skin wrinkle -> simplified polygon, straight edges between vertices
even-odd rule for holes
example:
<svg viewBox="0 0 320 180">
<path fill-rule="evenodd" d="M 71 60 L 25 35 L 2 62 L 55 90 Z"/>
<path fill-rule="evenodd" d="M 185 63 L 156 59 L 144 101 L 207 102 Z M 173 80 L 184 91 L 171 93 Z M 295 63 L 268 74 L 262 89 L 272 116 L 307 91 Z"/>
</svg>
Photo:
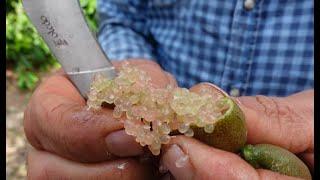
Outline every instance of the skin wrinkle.
<svg viewBox="0 0 320 180">
<path fill-rule="evenodd" d="M 59 111 L 60 109 L 64 110 L 63 108 L 66 106 L 68 107 L 66 104 L 59 104 L 53 108 L 52 109 L 48 109 L 46 108 L 51 106 L 46 106 L 44 105 L 45 101 L 42 101 L 44 102 L 40 104 L 44 110 L 42 113 L 44 112 L 45 118 L 42 119 L 44 120 L 48 120 L 48 122 L 59 122 L 59 120 L 61 120 L 64 113 L 62 112 L 67 112 L 67 110 L 71 109 L 72 106 L 69 106 L 69 108 L 66 108 L 65 111 L 60 112 L 61 113 L 54 113 L 54 111 Z M 65 144 L 66 146 L 65 138 L 61 137 L 62 136 L 52 131 L 50 123 L 49 123 L 47 127 L 43 126 L 40 126 L 39 129 L 42 129 L 42 133 L 47 137 L 44 139 L 48 139 L 52 140 L 47 142 L 47 143 L 44 144 L 52 144 L 49 149 L 52 150 L 55 148 L 51 148 L 55 145 L 54 144 Z M 64 148 L 69 155 L 70 153 L 66 147 L 64 146 L 62 146 L 63 150 Z M 50 116 L 50 114 L 55 114 L 58 116 Z M 53 119 L 51 118 L 49 117 L 53 117 Z M 53 142 L 53 145 L 52 143 L 50 142 Z"/>
<path fill-rule="evenodd" d="M 72 154 L 74 154 L 72 150 L 79 142 L 83 143 L 83 141 L 74 141 L 74 143 L 72 143 L 72 139 L 69 138 L 69 135 L 59 134 L 56 133 L 51 131 L 51 128 L 50 123 L 45 130 L 44 128 L 47 126 L 40 126 L 40 128 L 45 136 L 46 137 L 42 139 L 45 139 L 50 140 L 45 143 L 47 148 L 45 148 L 53 153 L 64 154 L 68 157 L 66 158 L 72 159 Z M 75 111 L 71 109 L 78 109 L 78 107 L 72 105 L 66 104 L 59 104 L 52 109 L 50 110 L 45 110 L 45 115 L 48 117 L 45 119 L 49 119 L 49 117 L 53 117 L 54 120 L 50 120 L 53 121 L 57 122 L 61 119 L 66 119 L 68 120 L 70 118 L 64 118 L 64 116 L 68 115 L 68 112 L 72 112 Z M 69 125 L 74 126 L 74 125 L 73 121 L 70 125 L 70 121 L 63 121 L 63 122 L 68 124 L 61 125 L 64 127 L 68 127 Z M 49 113 L 53 113 L 54 114 L 58 116 L 49 116 Z M 52 149 L 59 149 L 57 153 Z M 56 146 L 60 144 L 62 144 L 62 146 Z M 54 111 L 56 111 L 59 113 L 54 113 Z M 74 128 L 70 128 L 71 131 Z M 54 147 L 60 147 L 58 148 L 52 148 Z"/>
<path fill-rule="evenodd" d="M 104 116 L 100 114 L 95 114 L 91 112 L 85 110 L 85 106 L 80 109 L 80 107 L 77 103 L 75 106 L 70 104 L 59 104 L 47 110 L 44 102 L 38 112 L 42 112 L 43 119 L 48 119 L 51 113 L 55 115 L 51 120 L 52 122 L 56 122 L 61 119 L 65 119 L 67 121 L 62 121 L 65 125 L 61 125 L 63 128 L 71 125 L 70 130 L 76 130 L 73 132 L 79 132 L 74 134 L 78 137 L 80 133 L 81 136 L 79 138 L 75 138 L 83 141 L 78 141 L 80 142 L 91 140 L 84 137 L 82 135 L 83 134 L 79 129 L 87 129 L 88 126 L 107 127 L 105 124 L 106 122 Z M 51 127 L 47 125 L 48 129 L 41 130 L 45 133 L 44 140 L 49 139 L 53 142 L 46 142 L 48 149 L 59 149 L 57 148 L 52 148 L 52 147 L 60 144 L 64 145 L 63 148 L 69 155 L 75 154 L 69 149 L 74 149 L 74 146 L 78 145 L 74 140 L 68 141 L 68 136 L 64 137 L 64 134 L 56 134 L 53 131 L 53 136 L 49 137 Z M 77 118 L 78 121 L 75 121 L 76 118 L 73 116 L 72 118 L 68 117 L 72 114 L 67 112 L 83 112 L 83 115 Z M 108 133 L 105 128 L 100 128 L 101 130 L 99 134 L 98 133 L 99 138 L 103 139 L 106 134 Z M 36 94 L 36 99 L 40 99 L 42 95 Z M 117 129 L 122 129 L 123 127 L 119 125 Z M 62 139 L 61 141 L 57 141 L 57 139 Z M 44 113 L 42 109 L 46 109 Z M 86 146 L 84 142 L 82 146 Z M 100 123 L 103 126 L 99 126 Z M 70 143 L 71 141 L 76 143 Z M 41 127 L 41 128 L 45 128 L 45 127 Z M 57 151 L 61 151 L 61 149 Z"/>
<path fill-rule="evenodd" d="M 290 136 L 289 140 L 284 142 L 279 142 L 280 144 L 284 143 L 286 148 L 295 153 L 300 153 L 305 150 L 310 148 L 312 145 L 312 131 L 309 131 L 308 128 L 310 124 L 310 121 L 305 122 L 301 119 L 309 119 L 303 114 L 299 114 L 292 109 L 291 107 L 293 103 L 289 102 L 289 99 L 274 98 L 270 98 L 262 96 L 255 97 L 256 101 L 261 105 L 261 110 L 267 114 L 264 117 L 266 125 L 270 125 L 266 129 L 279 127 L 278 132 L 279 132 L 278 139 L 287 139 L 289 138 L 285 136 L 296 134 L 298 135 L 298 137 L 294 137 Z M 304 143 L 302 142 L 306 140 L 306 138 L 310 138 Z M 303 137 L 299 136 L 302 133 Z M 270 119 L 266 118 L 270 117 Z"/>
<path fill-rule="evenodd" d="M 279 107 L 278 103 L 274 100 L 275 99 L 271 97 L 270 99 L 273 103 L 276 106 L 272 106 L 276 109 L 271 110 L 273 114 L 274 112 L 275 114 L 275 118 L 278 123 L 278 128 L 280 132 L 285 132 L 281 130 L 283 130 L 283 126 L 282 125 L 279 111 Z M 290 149 L 292 145 L 291 146 L 292 142 L 293 141 L 289 141 L 289 144 L 288 149 Z M 279 137 L 283 137 L 283 133 L 279 133 L 282 135 Z"/>
<path fill-rule="evenodd" d="M 87 146 L 90 147 L 88 141 L 90 141 L 90 135 L 86 135 L 86 133 L 83 133 L 84 131 L 80 129 L 82 128 L 75 127 L 80 123 L 73 123 L 71 120 L 69 121 L 64 122 L 69 124 L 65 126 L 67 127 L 70 126 L 70 132 L 69 130 L 66 135 L 65 132 L 67 131 L 62 131 L 65 133 L 62 133 L 60 139 L 64 139 L 64 141 L 65 142 L 61 143 L 65 145 L 63 146 L 66 152 L 67 152 L 71 155 L 75 154 L 79 154 L 77 150 L 76 152 L 74 147 L 79 147 L 81 150 L 82 148 Z M 86 159 L 87 154 L 82 157 L 84 158 L 82 159 Z M 82 127 L 82 124 L 81 125 Z"/>
<path fill-rule="evenodd" d="M 28 104 L 31 105 L 27 107 L 30 109 L 28 119 L 26 119 L 26 123 L 29 124 L 29 128 L 26 127 L 27 130 L 25 131 L 27 135 L 27 137 L 30 136 L 32 138 L 30 142 L 33 146 L 35 142 L 33 141 L 32 140 L 33 139 L 37 139 L 35 140 L 39 142 L 40 147 L 34 146 L 40 150 L 44 149 L 44 144 L 41 140 L 43 139 L 41 138 L 35 134 L 40 134 L 40 137 L 43 136 L 45 136 L 39 123 L 38 119 L 32 119 L 31 116 L 35 114 L 37 114 L 38 111 L 35 110 L 37 109 L 33 108 L 38 106 L 34 106 L 34 102 L 32 101 Z M 28 128 L 29 129 L 31 130 L 29 132 Z M 37 115 L 34 117 L 38 117 Z M 36 126 L 33 126 L 34 125 Z"/>
<path fill-rule="evenodd" d="M 94 140 L 98 139 L 97 143 L 101 143 L 103 147 L 104 142 L 104 138 L 108 132 L 106 131 L 109 131 L 103 128 L 97 133 L 96 133 L 98 137 L 94 138 L 96 137 L 86 134 L 88 133 L 82 133 L 85 131 L 82 129 L 90 129 L 90 125 L 92 127 L 96 126 L 97 127 L 108 127 L 106 126 L 105 125 L 106 121 L 105 117 L 102 113 L 96 114 L 92 112 L 84 112 L 87 110 L 83 109 L 79 111 L 80 115 L 80 117 L 78 116 L 79 117 L 72 116 L 72 118 L 67 118 L 70 119 L 70 125 L 74 128 L 70 128 L 72 132 L 68 132 L 68 135 L 73 138 L 65 142 L 74 142 L 71 144 L 67 144 L 66 147 L 72 149 L 74 149 L 75 146 L 79 146 L 79 142 L 81 142 L 80 147 L 84 147 L 80 149 L 85 149 L 86 147 L 90 147 L 89 144 Z M 107 147 L 105 147 L 104 152 L 108 152 L 105 155 L 105 159 L 110 159 L 114 157 L 111 153 L 109 153 L 107 149 Z M 91 149 L 94 152 L 99 150 L 96 149 Z M 77 136 L 70 136 L 70 134 L 74 134 Z M 75 123 L 75 119 L 78 119 L 77 123 Z M 75 154 L 78 152 L 74 152 L 71 154 Z M 98 125 L 101 123 L 103 125 Z M 121 128 L 120 125 L 118 129 Z M 65 115 L 69 115 L 71 114 L 67 114 Z"/>
<path fill-rule="evenodd" d="M 264 112 L 267 113 L 267 108 L 264 103 L 261 103 L 263 102 L 259 99 L 264 96 L 255 96 L 256 101 L 261 105 L 262 105 L 263 109 L 264 107 Z"/>
<path fill-rule="evenodd" d="M 288 124 L 286 129 L 289 131 L 293 132 L 287 134 L 295 134 L 298 130 L 299 132 L 301 131 L 305 136 L 311 140 L 313 140 L 312 139 L 311 131 L 309 131 L 304 127 L 308 127 L 306 125 L 301 119 L 305 119 L 302 117 L 291 108 L 288 102 L 285 101 L 284 105 L 282 106 L 285 110 L 283 111 L 285 112 L 283 116 L 282 114 L 282 121 Z M 310 144 L 308 143 L 300 143 L 300 141 L 296 141 L 296 138 L 292 137 L 290 137 L 288 143 L 289 143 L 288 148 L 291 151 L 295 151 L 299 152 L 303 151 L 299 149 L 308 149 L 309 146 L 310 148 Z M 307 140 L 304 137 L 303 141 Z M 300 145 L 303 144 L 303 146 Z"/>
<path fill-rule="evenodd" d="M 79 121 L 82 122 L 88 126 L 93 126 L 92 123 L 93 121 L 94 126 L 101 127 L 103 127 L 98 135 L 102 138 L 106 137 L 107 135 L 111 133 L 112 132 L 108 132 L 107 128 L 109 127 L 105 126 L 106 123 L 110 117 L 108 116 L 107 116 L 101 112 L 96 112 L 88 111 L 84 109 L 84 110 L 79 112 L 79 113 L 72 116 L 73 120 Z M 123 125 L 119 123 L 119 125 L 114 131 L 120 130 L 123 129 Z"/>
<path fill-rule="evenodd" d="M 302 121 L 302 119 L 304 119 L 308 120 L 308 118 L 303 118 L 307 115 L 298 113 L 290 106 L 292 106 L 288 100 L 285 100 L 281 101 L 283 105 L 280 108 L 280 117 L 282 117 L 282 121 L 287 123 L 288 125 L 286 129 L 292 132 L 287 134 L 301 134 L 296 132 L 298 131 L 302 133 L 307 137 L 302 140 L 306 143 L 299 143 L 302 141 L 296 141 L 296 138 L 292 137 L 290 137 L 288 148 L 290 151 L 294 151 L 298 153 L 301 153 L 301 151 L 306 152 L 302 150 L 304 150 L 308 151 L 312 146 L 312 142 L 313 138 L 312 131 L 307 130 L 307 127 L 309 127 L 310 121 Z M 308 139 L 308 141 L 304 140 Z"/>
<path fill-rule="evenodd" d="M 264 96 L 256 96 L 256 99 L 258 103 L 264 107 L 264 112 L 266 115 L 266 117 L 270 117 L 272 119 L 268 120 L 267 118 L 268 122 L 278 125 L 277 126 L 279 127 L 277 127 L 280 133 L 280 139 L 282 139 L 282 137 L 287 133 L 282 133 L 286 131 L 284 130 L 283 132 L 283 128 L 282 123 L 287 121 L 282 121 L 283 119 L 282 115 L 280 118 L 280 114 L 278 102 L 275 99 L 266 97 Z M 287 143 L 289 143 L 287 147 L 290 149 L 292 145 L 291 144 L 292 141 L 287 141 Z"/>
<path fill-rule="evenodd" d="M 264 112 L 267 118 L 268 116 L 273 117 L 275 115 L 276 117 L 276 120 L 279 132 L 282 132 L 282 128 L 281 121 L 280 121 L 278 113 L 277 112 L 276 116 L 275 113 L 274 113 L 277 106 L 275 102 L 272 100 L 270 101 L 271 97 L 270 99 L 264 96 L 258 95 L 260 96 L 255 96 L 256 101 L 264 108 Z M 271 119 L 266 119 L 270 127 L 267 128 L 270 129 L 271 129 L 272 126 L 271 123 L 274 124 L 273 122 L 273 118 Z M 282 134 L 284 133 L 280 133 L 282 138 Z M 273 105 L 271 104 L 274 103 Z"/>
</svg>

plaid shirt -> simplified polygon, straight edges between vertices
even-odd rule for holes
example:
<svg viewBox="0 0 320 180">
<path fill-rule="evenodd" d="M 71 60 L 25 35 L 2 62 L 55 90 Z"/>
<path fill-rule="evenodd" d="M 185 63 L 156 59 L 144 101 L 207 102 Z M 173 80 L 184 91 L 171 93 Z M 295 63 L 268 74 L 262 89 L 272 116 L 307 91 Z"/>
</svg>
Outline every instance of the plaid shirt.
<svg viewBox="0 0 320 180">
<path fill-rule="evenodd" d="M 313 0 L 255 0 L 229 0 L 99 0 L 98 4 L 100 20 L 99 42 L 111 60 L 120 60 L 130 58 L 145 58 L 157 61 L 164 69 L 175 76 L 180 86 L 188 88 L 193 85 L 200 82 L 210 82 L 219 86 L 227 92 L 237 95 L 254 95 L 258 94 L 284 96 L 307 89 L 313 88 L 314 84 L 314 34 L 313 30 L 314 22 L 313 16 L 314 12 Z"/>
</svg>

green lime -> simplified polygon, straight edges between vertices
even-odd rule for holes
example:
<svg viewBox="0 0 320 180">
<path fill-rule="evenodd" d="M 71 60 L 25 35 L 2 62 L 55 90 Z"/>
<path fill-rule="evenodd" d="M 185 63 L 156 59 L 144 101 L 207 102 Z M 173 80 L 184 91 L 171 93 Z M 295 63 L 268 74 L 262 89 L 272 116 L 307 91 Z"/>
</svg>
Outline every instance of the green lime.
<svg viewBox="0 0 320 180">
<path fill-rule="evenodd" d="M 191 88 L 190 91 L 197 93 L 205 89 L 212 94 L 224 96 L 220 102 L 227 104 L 229 108 L 224 113 L 222 117 L 218 119 L 218 120 L 214 125 L 214 129 L 212 133 L 207 133 L 204 128 L 201 127 L 191 126 L 194 132 L 194 137 L 199 140 L 213 147 L 232 152 L 236 152 L 240 150 L 245 144 L 247 139 L 247 132 L 245 120 L 245 117 L 239 106 L 230 98 L 227 94 L 217 87 L 208 83 L 201 83 Z"/>
<path fill-rule="evenodd" d="M 284 175 L 297 177 L 305 179 L 312 179 L 310 172 L 308 168 L 296 155 L 285 149 L 280 147 L 268 144 L 260 144 L 256 145 L 247 145 L 241 149 L 241 156 L 249 163 L 256 168 L 261 168 L 270 170 Z"/>
</svg>

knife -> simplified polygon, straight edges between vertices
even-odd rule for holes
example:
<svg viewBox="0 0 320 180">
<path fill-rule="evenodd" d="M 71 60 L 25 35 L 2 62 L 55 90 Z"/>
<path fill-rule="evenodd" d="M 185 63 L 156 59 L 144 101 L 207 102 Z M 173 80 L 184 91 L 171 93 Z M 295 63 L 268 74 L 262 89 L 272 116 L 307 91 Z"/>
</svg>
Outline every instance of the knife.
<svg viewBox="0 0 320 180">
<path fill-rule="evenodd" d="M 111 62 L 103 51 L 92 32 L 90 30 L 87 24 L 78 0 L 23 0 L 23 6 L 29 18 L 35 26 L 38 32 L 42 37 L 50 49 L 53 54 L 57 59 L 72 82 L 77 88 L 82 96 L 86 98 L 89 91 L 91 82 L 96 74 L 99 73 L 112 80 L 116 75 L 115 69 Z"/>
</svg>

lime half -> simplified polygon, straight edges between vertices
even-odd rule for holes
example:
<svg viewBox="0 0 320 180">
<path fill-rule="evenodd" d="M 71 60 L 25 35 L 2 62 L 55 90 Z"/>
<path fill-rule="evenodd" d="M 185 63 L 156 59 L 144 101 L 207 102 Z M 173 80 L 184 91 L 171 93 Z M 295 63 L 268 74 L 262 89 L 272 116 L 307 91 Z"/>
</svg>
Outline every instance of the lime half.
<svg viewBox="0 0 320 180">
<path fill-rule="evenodd" d="M 214 129 L 212 133 L 207 133 L 204 128 L 199 127 L 195 126 L 191 126 L 194 131 L 194 137 L 199 140 L 213 147 L 232 152 L 237 152 L 245 145 L 247 138 L 247 132 L 245 120 L 245 117 L 239 106 L 235 102 L 235 101 L 228 96 L 225 92 L 215 86 L 208 83 L 201 83 L 189 89 L 194 92 L 197 93 L 205 89 L 212 94 L 224 96 L 223 98 L 219 100 L 222 104 L 222 105 L 227 104 L 228 108 L 218 120 L 214 124 Z"/>
</svg>

